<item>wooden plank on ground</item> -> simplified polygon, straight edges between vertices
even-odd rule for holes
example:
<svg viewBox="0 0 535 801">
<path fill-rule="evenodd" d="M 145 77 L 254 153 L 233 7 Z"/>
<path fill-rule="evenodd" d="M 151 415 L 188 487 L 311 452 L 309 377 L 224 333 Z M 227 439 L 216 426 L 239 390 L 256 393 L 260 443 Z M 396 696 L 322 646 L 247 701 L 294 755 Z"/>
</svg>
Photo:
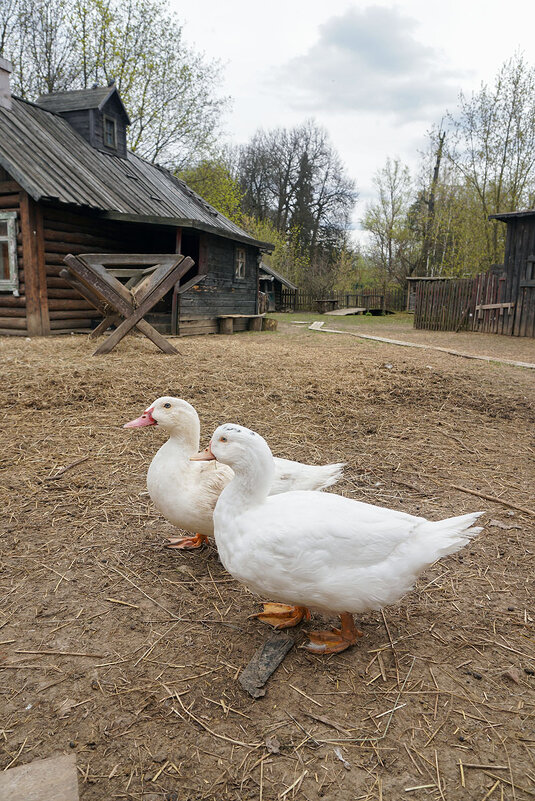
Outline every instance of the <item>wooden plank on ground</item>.
<svg viewBox="0 0 535 801">
<path fill-rule="evenodd" d="M 6 770 L 0 773 L 0 798 L 6 801 L 79 801 L 76 760 L 74 755 L 62 756 L 36 760 L 24 765 Z"/>
<path fill-rule="evenodd" d="M 377 341 L 400 346 L 433 350 L 465 358 L 511 365 L 524 368 L 535 369 L 535 363 L 530 363 L 483 355 L 478 355 L 470 354 L 442 347 L 412 342 L 395 340 L 382 337 L 375 336 L 357 333 L 352 331 L 324 328 L 322 323 L 315 322 L 308 326 L 310 330 L 318 330 L 323 332 L 341 334 Z"/>
<path fill-rule="evenodd" d="M 352 315 L 366 312 L 368 308 L 364 307 L 348 307 L 350 308 L 338 309 L 334 310 L 325 312 L 326 315 L 335 316 L 341 316 Z"/>
<path fill-rule="evenodd" d="M 255 699 L 265 695 L 264 685 L 283 660 L 294 644 L 294 639 L 282 633 L 274 633 L 259 647 L 246 667 L 241 673 L 238 680 L 243 688 Z"/>
</svg>

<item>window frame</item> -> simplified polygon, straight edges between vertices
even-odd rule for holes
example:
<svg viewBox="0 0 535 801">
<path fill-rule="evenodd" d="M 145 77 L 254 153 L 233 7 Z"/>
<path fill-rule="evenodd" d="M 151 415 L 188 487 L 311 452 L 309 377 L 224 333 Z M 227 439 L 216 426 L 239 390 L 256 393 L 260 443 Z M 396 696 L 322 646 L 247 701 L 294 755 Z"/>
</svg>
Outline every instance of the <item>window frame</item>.
<svg viewBox="0 0 535 801">
<path fill-rule="evenodd" d="M 0 233 L 0 242 L 7 242 L 8 250 L 9 278 L 0 278 L 0 292 L 11 292 L 18 295 L 19 281 L 17 255 L 17 212 L 5 211 L 0 211 L 0 222 L 7 221 L 7 232 L 5 235 Z"/>
<path fill-rule="evenodd" d="M 112 149 L 117 150 L 117 122 L 115 118 L 103 114 L 103 143 L 105 147 Z M 107 123 L 111 123 L 113 127 L 113 144 L 109 144 L 107 141 L 107 133 L 106 129 Z"/>
<path fill-rule="evenodd" d="M 235 253 L 234 276 L 235 280 L 244 280 L 246 276 L 246 249 L 242 247 L 236 247 Z"/>
</svg>

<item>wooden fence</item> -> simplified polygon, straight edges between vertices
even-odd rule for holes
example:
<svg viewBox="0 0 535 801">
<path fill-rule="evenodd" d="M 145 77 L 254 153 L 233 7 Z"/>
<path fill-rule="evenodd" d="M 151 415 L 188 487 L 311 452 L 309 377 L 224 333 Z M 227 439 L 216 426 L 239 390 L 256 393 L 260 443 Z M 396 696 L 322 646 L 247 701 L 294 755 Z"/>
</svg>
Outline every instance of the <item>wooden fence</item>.
<svg viewBox="0 0 535 801">
<path fill-rule="evenodd" d="M 420 329 L 452 331 L 471 330 L 487 333 L 512 334 L 515 311 L 515 302 L 505 300 L 506 286 L 506 277 L 502 269 L 493 269 L 470 278 L 430 282 L 422 281 L 417 283 L 414 316 L 414 327 Z"/>
<path fill-rule="evenodd" d="M 448 280 L 433 282 L 421 281 L 417 283 L 414 316 L 414 327 L 418 329 L 457 331 L 470 328 L 473 314 L 474 279 L 469 279 Z"/>
<path fill-rule="evenodd" d="M 506 282 L 506 277 L 503 271 L 490 270 L 489 272 L 478 275 L 474 280 L 473 312 L 471 330 L 488 333 L 511 334 L 515 309 L 515 302 L 505 302 Z"/>
<path fill-rule="evenodd" d="M 316 293 L 298 289 L 297 291 L 282 288 L 282 308 L 294 311 L 318 311 L 318 303 L 327 299 L 335 302 L 337 308 L 363 308 L 376 311 L 405 311 L 406 299 L 404 289 L 387 290 L 386 295 L 376 290 L 364 290 L 359 293 L 350 293 L 339 291 L 331 292 L 321 297 Z"/>
</svg>

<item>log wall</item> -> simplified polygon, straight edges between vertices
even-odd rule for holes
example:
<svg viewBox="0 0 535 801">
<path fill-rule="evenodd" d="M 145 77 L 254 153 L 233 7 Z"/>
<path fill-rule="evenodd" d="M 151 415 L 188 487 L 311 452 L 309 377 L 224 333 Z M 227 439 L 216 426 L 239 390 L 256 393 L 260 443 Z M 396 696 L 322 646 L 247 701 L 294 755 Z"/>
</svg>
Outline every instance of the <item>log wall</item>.
<svg viewBox="0 0 535 801">
<path fill-rule="evenodd" d="M 0 292 L 0 334 L 7 334 L 23 336 L 28 336 L 26 317 L 26 302 L 23 266 L 21 257 L 22 239 L 20 229 L 20 199 L 21 187 L 14 181 L 0 167 L 0 211 L 17 211 L 18 233 L 18 243 L 19 297 L 14 296 L 11 292 Z"/>
<path fill-rule="evenodd" d="M 59 277 L 60 270 L 65 266 L 63 260 L 66 254 L 110 252 L 127 253 L 173 252 L 175 248 L 175 229 L 102 220 L 95 214 L 81 214 L 43 205 L 43 240 L 50 328 L 53 333 L 61 333 L 77 329 L 88 329 L 101 315 L 65 281 Z"/>
<path fill-rule="evenodd" d="M 95 211 L 81 213 L 45 203 L 35 203 L 19 185 L 0 169 L 0 210 L 18 211 L 17 255 L 19 276 L 19 298 L 8 292 L 0 292 L 0 334 L 27 336 L 67 333 L 76 330 L 90 330 L 100 318 L 98 312 L 65 281 L 59 275 L 66 254 L 110 252 L 125 253 L 175 252 L 177 241 L 177 228 L 102 220 Z M 192 232 L 190 237 L 198 242 L 198 269 L 207 275 L 204 281 L 188 292 L 178 296 L 179 333 L 215 333 L 218 329 L 217 317 L 232 314 L 254 315 L 257 311 L 258 250 L 217 236 Z M 154 321 L 161 330 L 169 332 L 171 320 L 171 293 L 155 309 Z M 245 278 L 235 278 L 234 269 L 236 247 L 243 247 L 246 253 Z M 242 321 L 235 323 L 235 330 L 240 330 Z"/>
<path fill-rule="evenodd" d="M 208 318 L 215 322 L 219 315 L 236 314 L 252 315 L 257 313 L 258 281 L 258 263 L 257 259 L 258 249 L 204 233 L 201 237 L 201 243 L 199 260 L 201 272 L 206 273 L 206 278 L 197 286 L 180 296 L 179 324 L 204 318 Z M 246 256 L 245 277 L 240 279 L 234 276 L 236 247 L 244 248 Z"/>
</svg>

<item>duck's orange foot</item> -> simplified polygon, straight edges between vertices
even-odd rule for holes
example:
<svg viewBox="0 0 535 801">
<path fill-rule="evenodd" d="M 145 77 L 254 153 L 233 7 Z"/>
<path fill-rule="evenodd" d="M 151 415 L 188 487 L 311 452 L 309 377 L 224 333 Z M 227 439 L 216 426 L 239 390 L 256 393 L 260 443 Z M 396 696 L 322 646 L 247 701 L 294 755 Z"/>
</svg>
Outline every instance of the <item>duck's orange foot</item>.
<svg viewBox="0 0 535 801">
<path fill-rule="evenodd" d="M 176 537 L 168 538 L 169 544 L 165 547 L 176 549 L 192 550 L 201 548 L 204 543 L 208 543 L 209 541 L 208 536 L 197 533 L 192 537 Z"/>
<path fill-rule="evenodd" d="M 359 637 L 363 636 L 363 632 L 357 629 L 354 623 L 352 615 L 344 612 L 341 616 L 341 629 L 334 628 L 329 631 L 308 632 L 309 642 L 302 647 L 312 653 L 321 654 L 338 653 L 355 644 Z"/>
<path fill-rule="evenodd" d="M 250 616 L 270 625 L 279 630 L 296 626 L 303 620 L 309 621 L 311 617 L 309 610 L 305 607 L 288 605 L 280 603 L 269 602 L 263 604 L 263 611 L 254 615 Z"/>
</svg>

